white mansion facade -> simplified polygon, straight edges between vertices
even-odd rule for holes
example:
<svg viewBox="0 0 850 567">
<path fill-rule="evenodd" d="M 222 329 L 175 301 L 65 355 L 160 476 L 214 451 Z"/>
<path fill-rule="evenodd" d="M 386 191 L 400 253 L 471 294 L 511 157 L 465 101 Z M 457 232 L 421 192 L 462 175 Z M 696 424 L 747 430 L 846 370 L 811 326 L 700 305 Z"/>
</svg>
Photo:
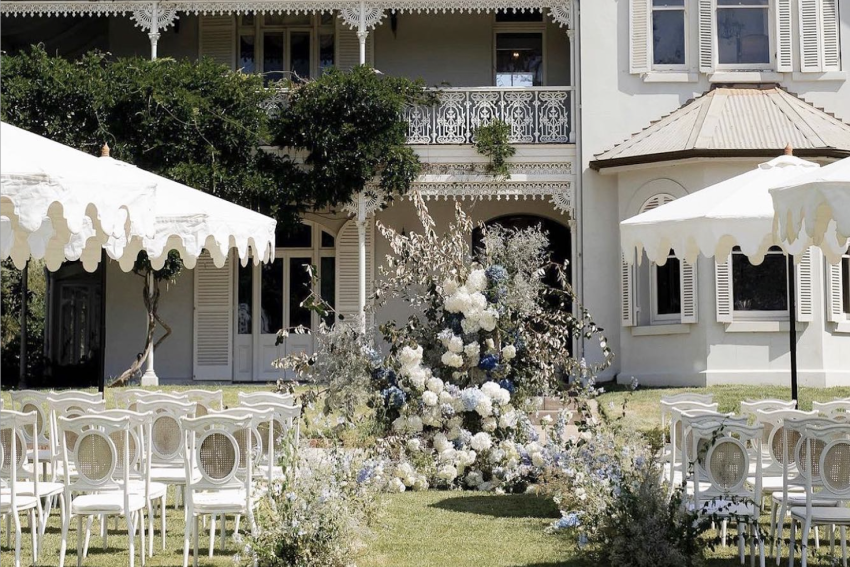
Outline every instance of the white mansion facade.
<svg viewBox="0 0 850 567">
<path fill-rule="evenodd" d="M 364 61 L 386 74 L 421 78 L 443 91 L 436 106 L 408 109 L 409 139 L 425 166 L 417 184 L 438 224 L 449 222 L 458 199 L 477 221 L 522 226 L 541 224 L 550 232 L 554 255 L 571 261 L 573 287 L 607 335 L 617 357 L 606 375 L 658 384 L 788 383 L 788 318 L 785 264 L 777 254 L 755 268 L 736 253 L 723 265 L 701 258 L 696 264 L 630 267 L 621 258 L 618 223 L 639 212 L 737 175 L 779 154 L 789 142 L 798 156 L 825 163 L 850 154 L 850 0 L 220 0 L 9 0 L 0 4 L 2 49 L 8 53 L 42 41 L 49 51 L 71 57 L 96 47 L 120 56 L 211 57 L 235 69 L 278 77 L 315 77 L 330 65 L 346 69 Z M 274 263 L 241 269 L 233 260 L 220 270 L 201 262 L 162 295 L 160 313 L 174 332 L 156 353 L 156 371 L 163 381 L 263 381 L 281 377 L 270 363 L 288 351 L 313 348 L 311 335 L 291 336 L 284 346 L 275 346 L 275 334 L 281 327 L 318 326 L 318 316 L 298 307 L 305 294 L 304 263 L 318 266 L 322 292 L 342 314 L 358 311 L 363 281 L 368 288 L 389 248 L 375 231 L 375 221 L 410 231 L 419 228 L 411 202 L 398 199 L 387 207 L 365 200 L 305 215 L 302 229 L 279 239 Z M 105 352 L 101 371 L 112 376 L 125 369 L 143 343 L 144 319 L 139 280 L 110 263 L 96 279 L 71 268 L 51 276 L 47 355 L 61 361 L 97 346 Z M 814 250 L 798 268 L 797 322 L 802 385 L 850 384 L 850 260 L 830 268 Z M 496 181 L 484 172 L 485 159 L 471 146 L 471 130 L 494 115 L 510 123 L 516 149 L 509 180 Z M 378 322 L 406 317 L 403 311 L 390 305 L 375 314 Z M 84 328 L 74 324 L 81 310 L 96 312 Z M 582 355 L 594 359 L 593 345 L 575 345 Z"/>
</svg>

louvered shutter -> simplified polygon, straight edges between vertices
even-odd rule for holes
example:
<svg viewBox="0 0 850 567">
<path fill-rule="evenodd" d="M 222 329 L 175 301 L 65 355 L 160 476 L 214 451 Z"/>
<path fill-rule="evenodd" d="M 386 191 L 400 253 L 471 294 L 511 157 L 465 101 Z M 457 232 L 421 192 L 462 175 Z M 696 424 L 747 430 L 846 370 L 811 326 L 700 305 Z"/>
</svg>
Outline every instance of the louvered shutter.
<svg viewBox="0 0 850 567">
<path fill-rule="evenodd" d="M 698 303 L 697 292 L 698 286 L 696 272 L 697 264 L 691 264 L 683 260 L 680 263 L 680 287 L 681 323 L 698 323 Z"/>
<path fill-rule="evenodd" d="M 776 36 L 777 38 L 776 70 L 780 72 L 789 72 L 793 71 L 793 49 L 792 26 L 792 0 L 777 0 Z"/>
<path fill-rule="evenodd" d="M 629 9 L 630 41 L 630 72 L 634 74 L 647 73 L 650 69 L 651 50 L 650 46 L 651 14 L 650 0 L 630 0 Z"/>
<path fill-rule="evenodd" d="M 732 261 L 731 254 L 727 259 L 725 263 L 719 263 L 715 260 L 715 278 L 716 300 L 716 314 L 717 322 L 722 323 L 731 323 L 733 319 Z"/>
<path fill-rule="evenodd" d="M 337 237 L 336 248 L 337 269 L 336 276 L 336 308 L 338 315 L 342 316 L 344 321 L 355 321 L 359 310 L 359 281 L 358 277 L 359 261 L 359 242 L 357 224 L 353 219 L 344 224 Z M 374 293 L 374 221 L 370 218 L 367 222 L 366 235 L 366 302 L 367 306 L 371 304 Z M 366 323 L 371 325 L 373 317 L 371 313 Z"/>
<path fill-rule="evenodd" d="M 195 380 L 232 380 L 232 375 L 233 289 L 233 262 L 230 255 L 222 268 L 217 268 L 209 254 L 205 251 L 198 259 L 194 272 L 194 322 L 193 375 Z"/>
<path fill-rule="evenodd" d="M 802 72 L 820 72 L 821 68 L 819 24 L 819 5 L 820 0 L 798 0 L 799 10 L 799 21 L 801 69 Z"/>
<path fill-rule="evenodd" d="M 838 0 L 821 0 L 822 43 L 823 57 L 823 71 L 840 71 L 841 67 L 840 62 L 839 13 Z"/>
<path fill-rule="evenodd" d="M 715 50 L 715 9 L 713 0 L 698 0 L 698 21 L 699 71 L 705 73 L 712 73 L 714 70 Z"/>
<path fill-rule="evenodd" d="M 200 15 L 199 32 L 199 56 L 211 58 L 217 62 L 228 66 L 235 70 L 236 58 L 236 17 L 232 14 L 224 15 Z"/>
<path fill-rule="evenodd" d="M 811 322 L 814 318 L 813 293 L 812 254 L 809 247 L 795 267 L 796 273 L 795 289 L 796 295 L 796 320 L 799 322 Z"/>
<path fill-rule="evenodd" d="M 836 264 L 827 264 L 827 317 L 830 322 L 843 322 L 846 318 L 843 311 L 842 294 L 842 285 L 846 285 L 850 282 L 843 282 L 842 269 L 841 263 Z"/>
<path fill-rule="evenodd" d="M 623 327 L 630 327 L 635 325 L 634 292 L 634 265 L 626 262 L 625 256 L 621 256 L 621 323 Z"/>
<path fill-rule="evenodd" d="M 336 17 L 336 34 L 335 65 L 338 69 L 346 71 L 350 70 L 360 64 L 360 54 L 359 39 L 357 35 L 357 31 L 348 26 L 340 17 Z M 368 65 L 374 66 L 374 31 L 370 31 L 367 36 L 366 47 L 366 61 Z"/>
</svg>

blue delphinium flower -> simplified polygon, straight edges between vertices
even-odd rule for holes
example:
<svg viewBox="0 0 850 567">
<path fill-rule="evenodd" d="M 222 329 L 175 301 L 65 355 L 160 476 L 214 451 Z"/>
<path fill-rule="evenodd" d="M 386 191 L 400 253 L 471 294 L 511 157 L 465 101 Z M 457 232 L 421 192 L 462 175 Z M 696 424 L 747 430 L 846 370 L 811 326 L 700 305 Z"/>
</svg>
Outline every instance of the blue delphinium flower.
<svg viewBox="0 0 850 567">
<path fill-rule="evenodd" d="M 406 399 L 406 394 L 401 390 L 395 386 L 392 386 L 382 391 L 382 393 L 386 406 L 391 409 L 399 409 L 404 406 Z"/>
<path fill-rule="evenodd" d="M 480 359 L 478 367 L 482 369 L 487 371 L 492 370 L 497 366 L 498 362 L 498 357 L 493 354 L 487 354 Z"/>
<path fill-rule="evenodd" d="M 493 284 L 497 284 L 505 282 L 508 278 L 508 272 L 503 266 L 499 265 L 494 265 L 489 267 L 485 270 L 485 274 L 490 282 Z"/>
</svg>

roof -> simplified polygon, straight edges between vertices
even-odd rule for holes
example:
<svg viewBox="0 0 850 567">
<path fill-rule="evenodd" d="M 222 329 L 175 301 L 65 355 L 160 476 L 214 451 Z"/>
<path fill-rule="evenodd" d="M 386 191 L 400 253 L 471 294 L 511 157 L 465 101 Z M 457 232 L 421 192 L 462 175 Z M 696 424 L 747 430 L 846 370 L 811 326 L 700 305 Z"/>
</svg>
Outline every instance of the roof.
<svg viewBox="0 0 850 567">
<path fill-rule="evenodd" d="M 590 165 L 595 170 L 611 167 L 701 157 L 751 157 L 776 156 L 789 144 L 793 147 L 795 155 L 807 157 L 850 157 L 850 126 L 792 94 L 774 85 L 755 85 L 750 87 L 715 88 L 697 97 L 610 150 L 597 155 Z"/>
</svg>

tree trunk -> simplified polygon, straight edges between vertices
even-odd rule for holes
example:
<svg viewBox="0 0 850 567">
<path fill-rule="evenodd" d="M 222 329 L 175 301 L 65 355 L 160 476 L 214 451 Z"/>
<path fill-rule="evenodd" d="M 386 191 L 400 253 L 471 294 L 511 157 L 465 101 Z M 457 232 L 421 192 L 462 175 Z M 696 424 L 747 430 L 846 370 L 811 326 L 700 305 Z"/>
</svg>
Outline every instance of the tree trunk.
<svg viewBox="0 0 850 567">
<path fill-rule="evenodd" d="M 130 380 L 139 373 L 141 367 L 154 347 L 153 337 L 157 325 L 157 321 L 161 321 L 157 315 L 158 303 L 160 294 L 159 283 L 157 279 L 148 277 L 148 272 L 152 269 L 149 267 L 147 271 L 143 275 L 144 282 L 143 291 L 143 298 L 147 313 L 147 331 L 144 350 L 136 359 L 130 367 L 110 384 L 110 387 L 115 386 L 123 386 L 129 383 Z M 170 328 L 163 324 L 167 331 L 166 335 L 156 343 L 157 347 L 170 333 Z M 154 288 L 152 294 L 148 282 L 152 278 Z"/>
</svg>

